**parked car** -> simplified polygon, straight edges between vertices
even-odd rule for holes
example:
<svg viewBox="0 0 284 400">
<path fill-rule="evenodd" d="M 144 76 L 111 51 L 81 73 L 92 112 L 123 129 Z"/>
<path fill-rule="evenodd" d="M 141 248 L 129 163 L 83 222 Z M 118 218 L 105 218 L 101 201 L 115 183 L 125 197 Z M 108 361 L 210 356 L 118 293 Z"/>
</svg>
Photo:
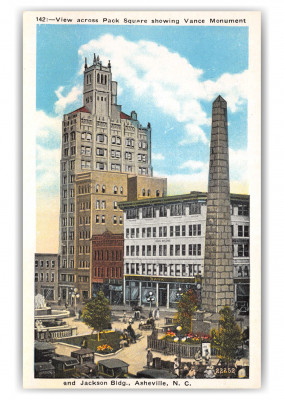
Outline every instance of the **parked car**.
<svg viewBox="0 0 284 400">
<path fill-rule="evenodd" d="M 128 364 L 123 361 L 119 359 L 106 359 L 104 360 L 99 360 L 97 366 L 97 374 L 100 376 L 107 378 L 124 378 L 128 377 L 128 368 L 129 364 Z"/>
<path fill-rule="evenodd" d="M 76 368 L 79 364 L 79 361 L 75 358 L 62 355 L 59 355 L 52 358 L 52 364 L 55 368 L 55 377 L 58 378 L 69 378 L 76 377 Z"/>
<path fill-rule="evenodd" d="M 36 362 L 34 365 L 34 376 L 35 378 L 39 378 L 50 379 L 55 378 L 55 367 L 49 362 Z"/>
<path fill-rule="evenodd" d="M 138 377 L 136 378 L 140 378 L 159 379 L 157 378 L 166 379 L 176 379 L 177 377 L 177 375 L 164 369 L 143 369 L 145 370 L 138 371 L 136 375 Z"/>
</svg>

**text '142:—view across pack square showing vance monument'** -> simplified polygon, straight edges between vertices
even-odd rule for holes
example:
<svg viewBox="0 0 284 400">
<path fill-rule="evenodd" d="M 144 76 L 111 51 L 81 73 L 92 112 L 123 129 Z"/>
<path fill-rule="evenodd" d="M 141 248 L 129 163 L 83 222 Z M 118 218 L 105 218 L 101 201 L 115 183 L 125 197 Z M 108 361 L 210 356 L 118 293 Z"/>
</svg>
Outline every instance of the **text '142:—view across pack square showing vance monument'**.
<svg viewBox="0 0 284 400">
<path fill-rule="evenodd" d="M 28 132 L 24 121 L 25 142 L 35 166 L 36 183 L 25 180 L 25 192 L 30 200 L 26 215 L 31 215 L 29 229 L 32 233 L 24 244 L 24 311 L 28 316 L 24 320 L 25 361 L 24 385 L 29 388 L 126 389 L 258 388 L 260 384 L 260 351 L 254 350 L 260 342 L 260 157 L 259 107 L 260 99 L 259 46 L 249 44 L 260 39 L 260 14 L 256 12 L 205 12 L 190 25 L 183 22 L 183 16 L 194 20 L 195 12 L 173 13 L 175 22 L 153 23 L 151 16 L 165 21 L 163 12 L 139 12 L 147 23 L 119 23 L 136 13 L 118 12 L 109 13 L 118 23 L 104 22 L 105 13 L 97 12 L 86 13 L 95 23 L 75 23 L 74 16 L 82 18 L 82 12 L 63 12 L 64 23 L 56 22 L 57 13 L 48 11 L 43 22 L 35 11 L 24 14 L 24 66 L 31 66 L 24 80 L 24 103 L 33 96 L 28 87 L 36 88 L 35 109 L 24 108 L 24 116 L 33 115 L 36 122 L 33 132 Z M 245 22 L 211 23 L 220 17 L 233 21 L 239 18 Z"/>
</svg>

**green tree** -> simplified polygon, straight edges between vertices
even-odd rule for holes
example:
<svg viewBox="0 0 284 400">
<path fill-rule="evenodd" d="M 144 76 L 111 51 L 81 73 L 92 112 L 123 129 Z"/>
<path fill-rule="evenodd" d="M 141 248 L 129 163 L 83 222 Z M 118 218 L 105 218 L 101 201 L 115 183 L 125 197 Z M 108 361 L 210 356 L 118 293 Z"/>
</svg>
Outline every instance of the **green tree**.
<svg viewBox="0 0 284 400">
<path fill-rule="evenodd" d="M 187 292 L 182 294 L 179 302 L 178 303 L 177 310 L 176 323 L 182 327 L 182 333 L 185 333 L 192 332 L 192 319 L 193 315 L 197 308 L 198 302 L 197 296 L 195 292 L 193 290 L 189 289 Z"/>
<path fill-rule="evenodd" d="M 111 311 L 109 303 L 102 290 L 98 292 L 96 297 L 88 302 L 84 308 L 82 314 L 82 319 L 84 323 L 93 329 L 92 334 L 96 329 L 98 333 L 98 342 L 99 340 L 99 333 L 104 329 L 108 328 L 111 321 Z"/>
<path fill-rule="evenodd" d="M 237 348 L 242 342 L 241 339 L 242 339 L 241 330 L 235 321 L 234 314 L 229 307 L 225 307 L 219 311 L 221 317 L 218 330 L 214 329 L 211 332 L 212 342 L 212 346 L 216 348 L 218 352 L 220 359 L 227 363 L 227 367 L 230 362 L 234 360 Z"/>
</svg>

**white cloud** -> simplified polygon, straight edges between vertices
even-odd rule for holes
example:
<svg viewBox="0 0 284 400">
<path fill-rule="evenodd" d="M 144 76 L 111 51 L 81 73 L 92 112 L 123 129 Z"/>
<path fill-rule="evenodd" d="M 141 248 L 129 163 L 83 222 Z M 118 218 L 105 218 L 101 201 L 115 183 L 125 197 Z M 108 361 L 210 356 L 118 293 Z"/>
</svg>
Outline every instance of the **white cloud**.
<svg viewBox="0 0 284 400">
<path fill-rule="evenodd" d="M 190 159 L 184 162 L 178 169 L 187 169 L 193 172 L 184 174 L 179 173 L 171 175 L 167 175 L 168 187 L 168 194 L 170 195 L 188 193 L 191 191 L 207 191 L 209 162 L 204 162 Z M 242 149 L 236 150 L 229 148 L 229 157 L 230 179 L 230 187 L 232 193 L 248 193 L 248 182 L 247 159 L 248 158 L 247 151 Z M 153 174 L 156 176 L 164 176 L 158 172 Z"/>
<path fill-rule="evenodd" d="M 202 81 L 203 70 L 194 67 L 188 60 L 176 53 L 170 51 L 165 47 L 156 43 L 142 40 L 137 42 L 132 42 L 121 36 L 114 36 L 110 34 L 106 34 L 81 46 L 78 52 L 82 65 L 86 56 L 89 60 L 93 60 L 93 52 L 99 54 L 104 64 L 110 60 L 115 67 L 113 71 L 113 78 L 118 81 L 120 85 L 130 88 L 137 97 L 143 96 L 145 102 L 151 103 L 168 115 L 185 124 L 186 136 L 182 144 L 199 141 L 207 145 L 208 141 L 202 127 L 210 125 L 210 119 L 202 108 L 200 101 L 213 101 L 219 93 L 226 99 L 232 112 L 237 111 L 247 97 L 246 89 L 248 78 L 247 71 L 237 74 L 224 74 L 215 81 Z"/>
<path fill-rule="evenodd" d="M 196 125 L 192 124 L 186 124 L 185 128 L 186 130 L 186 134 L 185 138 L 180 141 L 179 144 L 180 145 L 184 145 L 190 143 L 202 142 L 203 144 L 207 145 L 209 142 L 203 129 Z"/>
<path fill-rule="evenodd" d="M 36 166 L 37 174 L 37 187 L 40 192 L 51 192 L 53 193 L 58 192 L 59 188 L 60 164 L 60 149 L 49 149 L 44 147 L 40 145 L 37 145 L 37 168 Z"/>
<path fill-rule="evenodd" d="M 57 137 L 58 140 L 58 135 L 61 136 L 61 117 L 52 117 L 47 115 L 44 111 L 40 110 L 36 112 L 37 138 L 44 139 L 51 139 Z"/>
<path fill-rule="evenodd" d="M 164 160 L 165 158 L 163 154 L 159 153 L 152 153 L 152 159 L 155 160 Z"/>
<path fill-rule="evenodd" d="M 72 88 L 65 96 L 62 94 L 64 90 L 64 86 L 60 86 L 55 92 L 56 95 L 58 99 L 55 103 L 54 107 L 56 114 L 63 114 L 63 113 L 67 106 L 71 104 L 76 103 L 82 94 L 82 86 L 78 85 L 73 87 Z"/>
<path fill-rule="evenodd" d="M 242 149 L 236 150 L 229 148 L 229 156 L 230 172 L 231 180 L 236 180 L 244 182 L 248 182 L 248 154 L 246 149 Z"/>
<path fill-rule="evenodd" d="M 199 161 L 191 160 L 187 160 L 189 161 L 184 162 L 179 168 L 183 169 L 186 168 L 193 170 L 201 170 L 208 169 L 208 163 L 206 163 Z"/>
</svg>

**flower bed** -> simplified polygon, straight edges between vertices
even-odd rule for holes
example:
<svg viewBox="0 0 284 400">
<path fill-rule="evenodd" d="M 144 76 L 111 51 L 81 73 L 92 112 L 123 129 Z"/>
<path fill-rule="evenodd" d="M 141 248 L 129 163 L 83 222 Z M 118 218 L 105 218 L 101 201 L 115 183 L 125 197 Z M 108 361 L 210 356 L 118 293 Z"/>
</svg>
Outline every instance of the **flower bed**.
<svg viewBox="0 0 284 400">
<path fill-rule="evenodd" d="M 113 348 L 109 345 L 107 344 L 102 345 L 98 346 L 96 352 L 102 354 L 108 354 L 113 352 Z"/>
<path fill-rule="evenodd" d="M 198 334 L 194 334 L 191 332 L 182 336 L 182 342 L 186 344 L 199 344 L 205 342 L 210 342 L 212 338 L 208 335 L 202 334 L 203 333 Z M 173 342 L 177 341 L 178 339 L 177 333 L 173 331 L 168 331 L 164 336 L 159 339 L 161 339 Z"/>
<path fill-rule="evenodd" d="M 83 340 L 86 340 L 86 346 L 94 351 L 102 354 L 106 354 L 113 353 L 120 349 L 120 342 L 121 332 L 117 331 L 113 332 L 113 331 L 107 332 L 100 332 L 100 339 L 98 342 L 98 335 L 96 334 L 90 335 L 76 336 L 65 338 L 63 338 L 59 341 L 62 342 L 78 346 L 82 345 Z M 105 346 L 104 350 L 97 348 L 102 348 Z"/>
</svg>

